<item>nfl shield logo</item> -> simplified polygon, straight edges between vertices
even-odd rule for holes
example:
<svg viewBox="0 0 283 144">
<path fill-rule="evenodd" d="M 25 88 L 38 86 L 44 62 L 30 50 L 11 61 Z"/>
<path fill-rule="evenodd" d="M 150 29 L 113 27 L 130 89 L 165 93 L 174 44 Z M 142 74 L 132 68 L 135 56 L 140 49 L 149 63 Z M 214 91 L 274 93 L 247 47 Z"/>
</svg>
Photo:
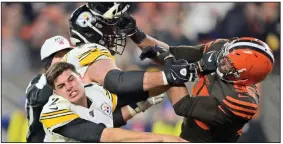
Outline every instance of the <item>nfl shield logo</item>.
<svg viewBox="0 0 283 144">
<path fill-rule="evenodd" d="M 58 44 L 63 45 L 64 44 L 64 40 L 60 37 L 59 37 L 55 39 L 55 42 L 60 43 Z"/>
</svg>

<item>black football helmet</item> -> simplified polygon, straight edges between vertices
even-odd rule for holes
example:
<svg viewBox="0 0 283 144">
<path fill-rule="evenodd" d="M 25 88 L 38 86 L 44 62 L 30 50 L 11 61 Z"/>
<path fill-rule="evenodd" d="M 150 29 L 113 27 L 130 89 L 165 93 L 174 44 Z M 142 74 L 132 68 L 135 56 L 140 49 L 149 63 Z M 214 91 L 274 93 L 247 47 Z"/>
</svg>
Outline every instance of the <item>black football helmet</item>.
<svg viewBox="0 0 283 144">
<path fill-rule="evenodd" d="M 109 25 L 113 25 L 117 23 L 120 19 L 124 13 L 128 12 L 131 6 L 131 3 L 129 2 L 89 2 L 87 5 L 88 9 L 89 8 L 93 15 L 94 15 L 101 19 L 101 21 Z"/>
<path fill-rule="evenodd" d="M 101 45 L 104 46 L 109 49 L 112 54 L 122 54 L 126 45 L 126 34 L 119 32 L 119 29 L 116 25 L 112 24 L 107 24 L 102 18 L 98 16 L 93 14 L 89 8 L 88 9 L 87 5 L 83 5 L 75 10 L 72 14 L 69 20 L 70 26 L 70 40 L 73 45 L 77 46 L 81 44 L 88 43 L 96 43 Z"/>
</svg>

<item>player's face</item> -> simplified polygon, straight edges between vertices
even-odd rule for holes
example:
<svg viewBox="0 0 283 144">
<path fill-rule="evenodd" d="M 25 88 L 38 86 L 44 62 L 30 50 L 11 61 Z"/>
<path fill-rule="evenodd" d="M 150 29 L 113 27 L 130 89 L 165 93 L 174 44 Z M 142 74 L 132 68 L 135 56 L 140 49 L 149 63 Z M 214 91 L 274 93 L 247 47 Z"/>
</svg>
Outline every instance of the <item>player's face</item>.
<svg viewBox="0 0 283 144">
<path fill-rule="evenodd" d="M 63 97 L 68 100 L 72 103 L 76 104 L 80 104 L 83 99 L 83 98 L 85 95 L 85 93 L 83 83 L 81 77 L 77 74 L 73 72 L 70 70 L 66 70 L 54 81 L 55 93 L 58 95 Z"/>
<path fill-rule="evenodd" d="M 64 55 L 70 51 L 70 49 L 65 49 L 67 50 L 62 50 L 56 53 L 53 59 L 52 60 L 51 65 L 52 65 L 56 63 L 61 61 Z"/>
</svg>

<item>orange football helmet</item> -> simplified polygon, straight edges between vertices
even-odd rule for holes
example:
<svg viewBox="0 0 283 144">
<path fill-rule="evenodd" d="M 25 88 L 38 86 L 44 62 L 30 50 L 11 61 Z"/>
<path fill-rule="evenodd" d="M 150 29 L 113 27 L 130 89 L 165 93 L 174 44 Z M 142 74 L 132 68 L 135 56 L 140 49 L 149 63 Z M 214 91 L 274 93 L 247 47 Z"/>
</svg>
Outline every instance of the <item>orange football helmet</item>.
<svg viewBox="0 0 283 144">
<path fill-rule="evenodd" d="M 244 85 L 250 85 L 255 84 L 264 80 L 267 76 L 272 71 L 274 63 L 274 58 L 273 54 L 271 50 L 267 44 L 257 39 L 249 37 L 244 37 L 233 39 L 226 43 L 219 53 L 217 57 L 218 66 L 216 71 L 220 78 L 226 81 Z"/>
</svg>

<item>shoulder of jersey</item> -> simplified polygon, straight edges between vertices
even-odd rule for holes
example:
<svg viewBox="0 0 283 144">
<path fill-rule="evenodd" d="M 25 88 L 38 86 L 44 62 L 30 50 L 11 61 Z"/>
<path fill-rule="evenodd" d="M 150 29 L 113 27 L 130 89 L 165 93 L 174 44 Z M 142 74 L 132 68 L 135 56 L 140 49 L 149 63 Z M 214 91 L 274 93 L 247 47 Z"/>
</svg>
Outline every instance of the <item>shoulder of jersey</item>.
<svg viewBox="0 0 283 144">
<path fill-rule="evenodd" d="M 101 85 L 98 83 L 92 82 L 88 84 L 87 84 L 84 86 L 86 90 L 87 95 L 90 99 L 94 99 L 90 97 L 93 97 L 94 93 L 98 92 L 99 91 L 103 93 L 105 93 L 105 95 L 112 103 L 113 107 L 112 111 L 113 109 L 112 113 L 115 110 L 118 102 L 118 98 L 116 94 L 112 93 L 106 89 Z"/>
<path fill-rule="evenodd" d="M 225 97 L 222 101 L 227 108 L 233 113 L 238 116 L 245 119 L 251 119 L 256 112 L 258 108 L 258 100 L 259 96 L 255 88 L 247 86 L 249 87 L 243 88 L 237 88 L 238 90 L 242 90 L 242 92 L 240 92 L 236 90 L 230 95 Z"/>
<path fill-rule="evenodd" d="M 40 116 L 40 120 L 42 123 L 47 129 L 52 127 L 64 124 L 73 120 L 74 119 L 80 117 L 72 111 L 71 112 L 70 107 L 71 103 L 69 101 L 62 97 L 57 95 L 51 95 L 49 99 L 45 106 L 44 106 Z"/>
<path fill-rule="evenodd" d="M 93 43 L 89 43 L 91 44 L 85 44 L 81 46 L 79 46 L 73 49 L 64 56 L 62 61 L 68 62 L 73 64 L 77 67 L 75 68 L 80 68 L 81 66 L 85 66 L 90 64 L 100 59 L 110 59 L 114 60 L 114 58 L 111 54 L 109 50 L 103 46 Z"/>
</svg>

